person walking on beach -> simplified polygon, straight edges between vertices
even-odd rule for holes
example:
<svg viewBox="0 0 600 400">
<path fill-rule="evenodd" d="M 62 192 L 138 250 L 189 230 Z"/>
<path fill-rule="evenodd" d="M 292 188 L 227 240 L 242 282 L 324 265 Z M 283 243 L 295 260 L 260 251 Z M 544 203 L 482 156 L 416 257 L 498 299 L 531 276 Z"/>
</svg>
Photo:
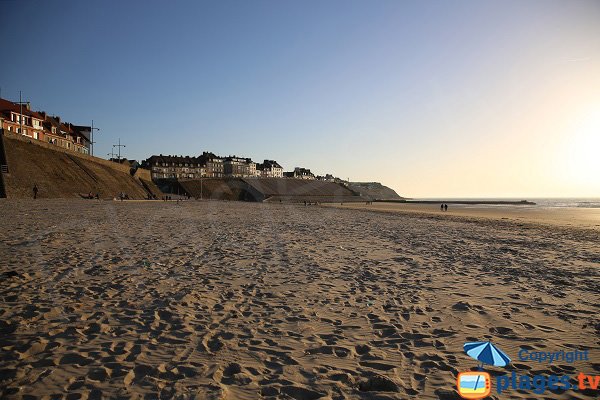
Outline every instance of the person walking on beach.
<svg viewBox="0 0 600 400">
<path fill-rule="evenodd" d="M 448 205 L 446 204 L 444 204 L 444 211 L 447 211 L 448 209 Z"/>
<path fill-rule="evenodd" d="M 36 199 L 37 197 L 37 195 L 39 190 L 36 183 L 35 185 L 34 183 L 33 190 L 33 199 Z"/>
<path fill-rule="evenodd" d="M 444 206 L 443 202 L 440 206 L 440 210 L 443 211 L 444 211 Z"/>
</svg>

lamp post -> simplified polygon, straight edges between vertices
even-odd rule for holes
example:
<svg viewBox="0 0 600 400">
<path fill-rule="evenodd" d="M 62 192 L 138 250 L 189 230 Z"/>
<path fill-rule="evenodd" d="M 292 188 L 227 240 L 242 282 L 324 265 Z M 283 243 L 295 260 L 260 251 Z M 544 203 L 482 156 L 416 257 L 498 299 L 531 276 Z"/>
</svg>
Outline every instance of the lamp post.
<svg viewBox="0 0 600 400">
<path fill-rule="evenodd" d="M 26 102 L 22 101 L 22 93 L 23 92 L 19 91 L 19 96 L 20 114 L 19 118 L 20 128 L 20 132 L 19 132 L 22 136 L 23 132 L 23 104 L 25 103 L 29 104 L 29 102 Z"/>
<path fill-rule="evenodd" d="M 119 140 L 118 144 L 113 144 L 113 148 L 116 147 L 118 147 L 118 161 L 120 164 L 120 160 L 121 156 L 120 155 L 121 147 L 126 147 L 126 145 L 122 145 L 120 142 L 120 137 Z"/>
<path fill-rule="evenodd" d="M 91 154 L 93 157 L 94 153 L 94 143 L 95 143 L 93 139 L 94 131 L 95 130 L 100 130 L 99 128 L 95 128 L 94 126 L 94 122 L 92 119 L 91 130 L 91 143 L 90 141 L 91 149 Z"/>
</svg>

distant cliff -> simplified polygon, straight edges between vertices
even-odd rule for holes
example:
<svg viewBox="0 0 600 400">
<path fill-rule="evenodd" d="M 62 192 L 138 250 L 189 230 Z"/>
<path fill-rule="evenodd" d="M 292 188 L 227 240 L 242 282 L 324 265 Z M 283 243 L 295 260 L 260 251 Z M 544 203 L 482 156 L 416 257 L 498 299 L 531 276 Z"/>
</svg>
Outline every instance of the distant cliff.
<svg viewBox="0 0 600 400">
<path fill-rule="evenodd" d="M 349 188 L 354 191 L 360 193 L 362 197 L 367 197 L 371 198 L 375 200 L 399 200 L 404 198 L 399 196 L 394 190 L 377 182 L 350 182 L 348 185 Z"/>
</svg>

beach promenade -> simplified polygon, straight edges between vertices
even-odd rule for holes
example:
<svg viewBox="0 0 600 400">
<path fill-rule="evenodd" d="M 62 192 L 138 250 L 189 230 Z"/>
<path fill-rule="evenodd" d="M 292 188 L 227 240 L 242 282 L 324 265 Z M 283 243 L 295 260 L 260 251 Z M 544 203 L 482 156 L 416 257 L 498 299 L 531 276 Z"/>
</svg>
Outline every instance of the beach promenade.
<svg viewBox="0 0 600 400">
<path fill-rule="evenodd" d="M 589 224 L 485 216 L 478 219 L 453 207 L 447 212 L 383 212 L 335 207 L 233 202 L 126 202 L 71 200 L 5 200 L 0 200 L 0 398 L 107 398 L 189 398 L 242 399 L 271 398 L 308 399 L 456 399 L 456 374 L 477 366 L 462 350 L 464 342 L 491 340 L 513 358 L 511 369 L 491 368 L 494 374 L 551 375 L 600 374 L 599 318 L 600 278 L 600 245 L 598 228 Z M 519 361 L 516 355 L 523 346 L 533 351 L 589 350 L 590 361 L 542 363 Z M 511 390 L 493 398 L 597 399 L 597 390 L 536 394 L 530 391 Z"/>
</svg>

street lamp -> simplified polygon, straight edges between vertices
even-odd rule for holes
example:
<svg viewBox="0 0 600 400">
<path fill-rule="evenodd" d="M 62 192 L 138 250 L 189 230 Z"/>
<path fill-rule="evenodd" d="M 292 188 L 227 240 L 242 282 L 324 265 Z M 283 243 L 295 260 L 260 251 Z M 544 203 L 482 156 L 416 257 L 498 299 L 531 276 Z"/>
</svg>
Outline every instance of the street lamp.
<svg viewBox="0 0 600 400">
<path fill-rule="evenodd" d="M 23 101 L 22 98 L 22 93 L 23 92 L 19 91 L 19 96 L 20 114 L 19 119 L 20 125 L 20 129 L 19 127 L 20 132 L 19 132 L 22 136 L 23 132 L 23 104 L 29 104 L 29 102 Z"/>
<path fill-rule="evenodd" d="M 119 140 L 118 144 L 113 144 L 113 148 L 116 147 L 118 147 L 118 161 L 120 164 L 120 160 L 121 156 L 120 155 L 121 147 L 126 147 L 126 145 L 122 145 L 120 142 L 120 137 Z"/>
<path fill-rule="evenodd" d="M 95 143 L 93 139 L 94 130 L 100 130 L 99 128 L 95 128 L 94 126 L 94 122 L 92 119 L 91 130 L 91 142 L 90 140 L 91 147 L 91 154 L 93 157 L 94 153 L 93 149 L 94 147 L 94 143 Z"/>
</svg>

